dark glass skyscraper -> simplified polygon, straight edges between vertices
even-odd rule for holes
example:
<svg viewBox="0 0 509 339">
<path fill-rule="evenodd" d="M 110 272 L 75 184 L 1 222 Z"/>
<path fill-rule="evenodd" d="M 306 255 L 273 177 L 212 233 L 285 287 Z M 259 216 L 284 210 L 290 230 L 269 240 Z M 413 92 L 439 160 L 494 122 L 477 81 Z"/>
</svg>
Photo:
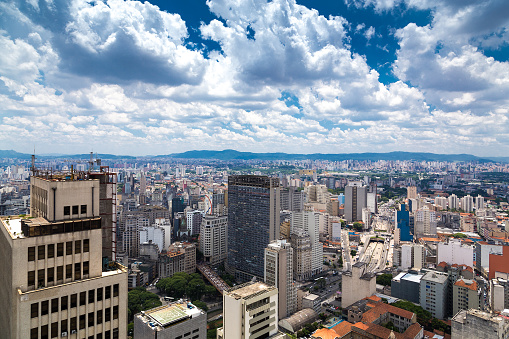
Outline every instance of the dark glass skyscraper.
<svg viewBox="0 0 509 339">
<path fill-rule="evenodd" d="M 271 241 L 279 239 L 279 226 L 280 194 L 279 179 L 262 176 L 229 176 L 228 181 L 228 251 L 227 268 L 239 281 L 247 281 L 253 277 L 264 278 L 264 250 Z"/>
</svg>

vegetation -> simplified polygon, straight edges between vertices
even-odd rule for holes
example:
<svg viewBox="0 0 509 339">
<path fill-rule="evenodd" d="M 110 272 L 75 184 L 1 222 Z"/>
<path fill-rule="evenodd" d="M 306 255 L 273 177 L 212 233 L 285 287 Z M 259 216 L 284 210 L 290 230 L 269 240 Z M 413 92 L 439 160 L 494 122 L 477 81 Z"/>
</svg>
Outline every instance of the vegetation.
<svg viewBox="0 0 509 339">
<path fill-rule="evenodd" d="M 363 229 L 363 224 L 359 222 L 354 222 L 353 225 L 353 229 L 357 231 L 362 231 Z"/>
<path fill-rule="evenodd" d="M 213 286 L 206 285 L 200 274 L 196 273 L 190 274 L 183 272 L 179 272 L 168 278 L 164 278 L 159 280 L 156 286 L 160 291 L 164 291 L 167 295 L 178 299 L 187 296 L 191 300 L 201 300 L 203 295 L 213 296 L 216 292 Z"/>
<path fill-rule="evenodd" d="M 144 310 L 150 309 L 162 305 L 162 304 L 158 295 L 147 291 L 143 287 L 139 287 L 132 290 L 128 293 L 128 318 L 130 322 L 134 319 L 134 315 Z"/>
<path fill-rule="evenodd" d="M 311 324 L 306 324 L 301 330 L 297 332 L 297 337 L 299 338 L 303 337 L 307 337 L 309 336 L 315 331 L 319 328 L 323 327 L 316 322 L 315 322 Z"/>
<path fill-rule="evenodd" d="M 427 324 L 431 319 L 432 318 L 431 313 L 425 310 L 420 306 L 416 305 L 413 303 L 409 301 L 404 300 L 400 300 L 390 305 L 403 309 L 407 310 L 416 314 L 417 318 L 417 321 L 422 325 Z"/>
<path fill-rule="evenodd" d="M 452 236 L 452 237 L 457 238 L 467 238 L 467 235 L 466 235 L 462 233 L 454 233 Z"/>
<path fill-rule="evenodd" d="M 376 283 L 382 285 L 386 286 L 390 286 L 391 284 L 392 279 L 392 275 L 390 274 L 383 274 L 376 277 Z"/>
<path fill-rule="evenodd" d="M 208 311 L 208 307 L 206 303 L 202 301 L 198 300 L 196 300 L 192 302 L 195 306 L 201 309 L 206 312 Z"/>
<path fill-rule="evenodd" d="M 394 325 L 391 321 L 390 321 L 386 323 L 382 325 L 382 326 L 391 330 L 395 332 L 399 333 L 399 331 Z"/>
<path fill-rule="evenodd" d="M 355 257 L 357 253 L 357 251 L 355 250 L 351 250 L 350 253 L 352 257 Z"/>
</svg>

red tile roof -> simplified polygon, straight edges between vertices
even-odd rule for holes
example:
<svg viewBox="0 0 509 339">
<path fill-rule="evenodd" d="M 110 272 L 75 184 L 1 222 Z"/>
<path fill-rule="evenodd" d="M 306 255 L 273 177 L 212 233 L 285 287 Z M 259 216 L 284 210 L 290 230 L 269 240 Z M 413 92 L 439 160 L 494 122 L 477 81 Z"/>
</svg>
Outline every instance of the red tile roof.
<svg viewBox="0 0 509 339">
<path fill-rule="evenodd" d="M 323 329 L 319 329 L 312 334 L 312 338 L 321 339 L 338 339 L 340 338 L 337 333 L 333 330 L 332 329 L 322 328 Z"/>
<path fill-rule="evenodd" d="M 472 281 L 472 282 L 473 283 L 469 284 L 465 281 L 462 279 L 458 279 L 455 283 L 456 286 L 461 286 L 459 287 L 467 288 L 474 291 L 477 291 L 477 285 L 476 281 Z"/>
</svg>

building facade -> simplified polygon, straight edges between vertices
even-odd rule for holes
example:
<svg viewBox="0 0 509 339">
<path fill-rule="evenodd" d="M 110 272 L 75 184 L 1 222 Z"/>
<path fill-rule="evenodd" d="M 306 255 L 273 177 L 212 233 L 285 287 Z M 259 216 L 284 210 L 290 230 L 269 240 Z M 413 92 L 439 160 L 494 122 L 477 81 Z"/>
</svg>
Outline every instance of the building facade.
<svg viewBox="0 0 509 339">
<path fill-rule="evenodd" d="M 227 234 L 228 220 L 227 216 L 217 216 L 205 215 L 202 221 L 199 241 L 200 249 L 203 254 L 205 262 L 214 265 L 220 264 L 220 263 L 225 261 L 227 257 Z"/>
</svg>

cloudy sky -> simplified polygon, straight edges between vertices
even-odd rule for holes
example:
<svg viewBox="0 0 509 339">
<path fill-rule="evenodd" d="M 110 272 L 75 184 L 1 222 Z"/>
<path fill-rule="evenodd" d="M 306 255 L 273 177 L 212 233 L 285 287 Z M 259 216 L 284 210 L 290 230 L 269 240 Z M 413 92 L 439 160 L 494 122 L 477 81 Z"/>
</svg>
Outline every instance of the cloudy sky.
<svg viewBox="0 0 509 339">
<path fill-rule="evenodd" d="M 32 153 L 34 145 L 37 153 L 84 153 L 89 151 L 136 155 L 165 154 L 196 149 L 231 149 L 260 152 L 319 153 L 384 152 L 398 150 L 502 156 L 509 154 L 509 2 L 505 0 L 182 0 L 146 1 L 19 0 L 0 2 L 0 148 Z"/>
</svg>

